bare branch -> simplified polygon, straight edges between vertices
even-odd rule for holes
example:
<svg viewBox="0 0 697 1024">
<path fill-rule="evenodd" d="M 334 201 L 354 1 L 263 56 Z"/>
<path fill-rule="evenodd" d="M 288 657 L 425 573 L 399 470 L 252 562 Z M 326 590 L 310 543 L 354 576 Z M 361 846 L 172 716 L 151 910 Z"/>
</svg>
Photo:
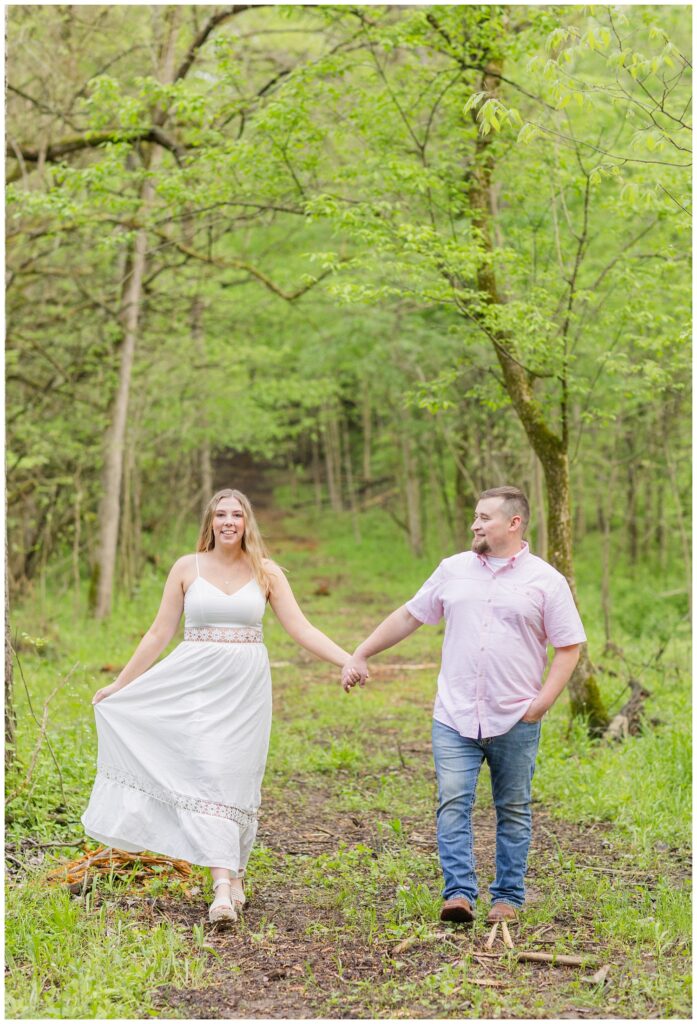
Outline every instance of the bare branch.
<svg viewBox="0 0 697 1024">
<path fill-rule="evenodd" d="M 98 132 L 91 132 L 66 138 L 56 143 L 50 144 L 43 149 L 39 148 L 34 149 L 20 144 L 15 145 L 11 143 L 6 144 L 6 156 L 11 158 L 37 164 L 40 160 L 54 162 L 69 154 L 86 149 L 95 148 L 110 142 L 115 143 L 141 141 L 148 141 L 156 143 L 169 150 L 178 158 L 183 155 L 185 149 L 172 139 L 158 126 L 151 126 L 143 129 L 127 130 L 116 129 Z"/>
<path fill-rule="evenodd" d="M 582 146 L 609 157 L 621 163 L 655 164 L 661 166 L 666 166 L 682 168 L 689 168 L 692 166 L 691 162 L 685 163 L 676 163 L 668 161 L 652 160 L 623 155 L 614 154 L 584 141 L 574 139 L 559 132 L 533 121 L 529 121 L 529 123 L 541 131 L 555 136 L 572 145 L 576 148 Z"/>
<path fill-rule="evenodd" d="M 221 269 L 243 270 L 251 276 L 261 282 L 264 286 L 275 294 L 287 301 L 293 301 L 300 297 L 334 271 L 330 268 L 324 271 L 310 282 L 292 292 L 286 292 L 262 271 L 243 260 L 229 259 L 225 260 L 206 255 L 171 237 L 161 231 L 154 232 L 168 244 L 190 257 L 215 266 Z"/>
<path fill-rule="evenodd" d="M 211 16 L 200 31 L 190 46 L 182 62 L 174 75 L 175 82 L 185 77 L 195 60 L 199 51 L 215 28 L 232 17 L 254 7 L 262 7 L 267 5 L 234 5 Z"/>
</svg>

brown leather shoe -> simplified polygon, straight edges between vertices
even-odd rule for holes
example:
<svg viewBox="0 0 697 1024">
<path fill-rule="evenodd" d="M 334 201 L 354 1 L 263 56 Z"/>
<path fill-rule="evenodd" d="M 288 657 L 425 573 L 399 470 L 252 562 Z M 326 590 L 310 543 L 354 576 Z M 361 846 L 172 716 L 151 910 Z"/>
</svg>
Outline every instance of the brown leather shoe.
<svg viewBox="0 0 697 1024">
<path fill-rule="evenodd" d="M 492 924 L 505 920 L 508 923 L 517 923 L 518 919 L 517 911 L 512 905 L 502 902 L 497 902 L 492 905 L 486 919 L 487 923 Z"/>
<path fill-rule="evenodd" d="M 472 923 L 474 920 L 474 912 L 468 900 L 463 897 L 455 897 L 444 902 L 440 914 L 440 920 L 461 923 Z"/>
</svg>

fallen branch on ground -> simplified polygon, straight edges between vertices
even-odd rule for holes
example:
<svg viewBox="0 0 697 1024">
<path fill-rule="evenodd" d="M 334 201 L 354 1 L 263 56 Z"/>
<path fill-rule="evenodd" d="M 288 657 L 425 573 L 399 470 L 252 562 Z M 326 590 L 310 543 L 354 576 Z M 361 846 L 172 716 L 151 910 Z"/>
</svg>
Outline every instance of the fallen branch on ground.
<svg viewBox="0 0 697 1024">
<path fill-rule="evenodd" d="M 395 955 L 404 952 L 420 942 L 425 940 L 421 939 L 417 936 L 410 936 L 397 944 L 392 951 Z"/>
<path fill-rule="evenodd" d="M 518 952 L 515 958 L 519 961 L 539 962 L 548 963 L 553 965 L 576 966 L 584 966 L 587 962 L 586 958 L 561 954 L 556 954 L 540 952 Z"/>
<path fill-rule="evenodd" d="M 191 865 L 186 861 L 143 853 L 131 853 L 113 848 L 101 847 L 94 851 L 87 851 L 84 856 L 59 866 L 48 874 L 46 880 L 50 884 L 65 884 L 71 886 L 83 885 L 90 874 L 126 876 L 141 880 L 148 876 L 161 878 L 163 874 L 175 875 L 182 879 L 188 879 L 191 874 Z"/>
<path fill-rule="evenodd" d="M 631 695 L 629 699 L 612 719 L 603 734 L 602 739 L 609 742 L 623 739 L 630 735 L 636 735 L 640 729 L 644 701 L 652 695 L 637 679 L 630 679 Z"/>
<path fill-rule="evenodd" d="M 492 950 L 493 945 L 500 926 L 500 922 L 495 922 L 485 943 L 485 948 L 488 950 Z"/>
<path fill-rule="evenodd" d="M 602 967 L 590 977 L 584 977 L 580 979 L 583 982 L 593 985 L 604 985 L 610 970 L 610 965 L 607 964 Z"/>
</svg>

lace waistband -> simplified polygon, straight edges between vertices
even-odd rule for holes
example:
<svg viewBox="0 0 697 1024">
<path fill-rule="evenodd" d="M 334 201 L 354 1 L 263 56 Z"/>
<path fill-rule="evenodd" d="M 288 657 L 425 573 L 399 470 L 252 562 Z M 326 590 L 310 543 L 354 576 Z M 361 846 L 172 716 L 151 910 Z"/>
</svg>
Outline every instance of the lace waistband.
<svg viewBox="0 0 697 1024">
<path fill-rule="evenodd" d="M 263 643 L 263 632 L 261 627 L 246 627 L 242 628 L 219 626 L 221 627 L 206 626 L 202 627 L 186 627 L 184 631 L 184 641 L 239 643 Z"/>
</svg>

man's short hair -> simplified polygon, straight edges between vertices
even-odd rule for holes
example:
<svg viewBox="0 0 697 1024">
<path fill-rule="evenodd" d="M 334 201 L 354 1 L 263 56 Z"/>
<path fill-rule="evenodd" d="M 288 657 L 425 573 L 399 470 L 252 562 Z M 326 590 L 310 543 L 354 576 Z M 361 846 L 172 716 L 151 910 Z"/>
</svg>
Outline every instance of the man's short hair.
<svg viewBox="0 0 697 1024">
<path fill-rule="evenodd" d="M 521 489 L 511 486 L 502 486 L 483 491 L 479 496 L 479 500 L 491 498 L 504 498 L 502 509 L 507 516 L 520 515 L 522 523 L 522 530 L 524 534 L 530 519 L 530 509 L 527 497 Z"/>
</svg>

